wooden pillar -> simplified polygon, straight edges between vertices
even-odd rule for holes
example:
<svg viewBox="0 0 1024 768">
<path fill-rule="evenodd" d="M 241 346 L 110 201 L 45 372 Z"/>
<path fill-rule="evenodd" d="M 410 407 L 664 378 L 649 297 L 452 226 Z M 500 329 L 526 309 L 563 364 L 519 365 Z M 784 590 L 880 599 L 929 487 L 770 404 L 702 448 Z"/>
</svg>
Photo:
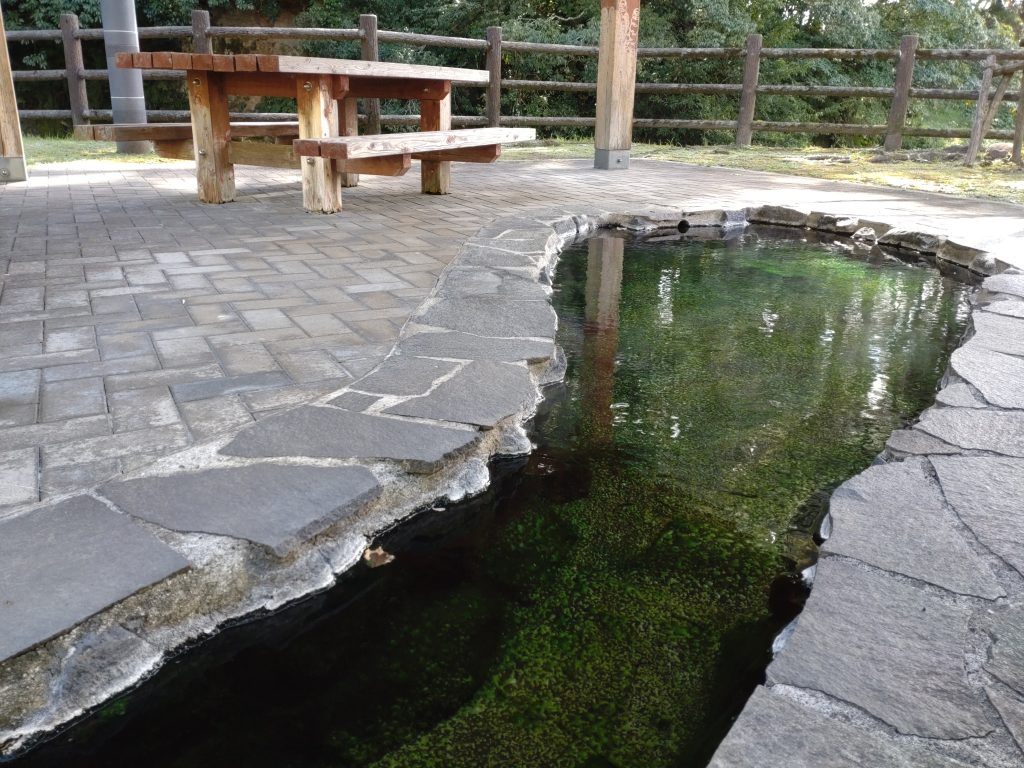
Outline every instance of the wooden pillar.
<svg viewBox="0 0 1024 768">
<path fill-rule="evenodd" d="M 1024 159 L 1022 159 L 1022 145 L 1024 145 L 1024 68 L 1020 72 L 1020 78 L 1016 110 L 1014 136 L 1013 146 L 1011 158 L 1019 166 L 1024 165 Z"/>
<path fill-rule="evenodd" d="M 379 44 L 377 34 L 377 16 L 373 14 L 362 14 L 359 18 L 359 27 L 361 31 L 361 59 L 368 61 L 379 61 Z M 376 99 L 365 99 L 364 106 L 366 117 L 366 133 L 372 135 L 381 133 L 381 118 L 380 101 Z"/>
<path fill-rule="evenodd" d="M 487 27 L 486 36 L 488 45 L 486 61 L 486 65 L 489 75 L 489 82 L 486 94 L 486 112 L 489 127 L 500 127 L 501 82 L 502 70 L 502 27 L 498 26 Z"/>
<path fill-rule="evenodd" d="M 743 78 L 735 139 L 736 146 L 750 147 L 752 139 L 752 124 L 755 112 L 757 87 L 759 80 L 760 55 L 763 39 L 760 34 L 754 33 L 747 36 Z"/>
<path fill-rule="evenodd" d="M 224 203 L 235 199 L 235 184 L 233 166 L 230 162 L 228 148 L 230 125 L 227 97 L 220 74 L 209 71 L 187 71 L 188 93 L 192 120 L 194 149 L 197 168 L 198 197 L 201 201 L 211 203 Z"/>
<path fill-rule="evenodd" d="M 14 87 L 12 71 L 2 13 L 0 9 L 0 183 L 23 181 L 27 178 L 22 137 Z"/>
<path fill-rule="evenodd" d="M 344 98 L 339 102 L 340 112 L 340 136 L 358 136 L 358 119 L 357 106 L 358 100 L 353 98 Z M 359 181 L 359 173 L 346 172 L 340 174 L 340 183 L 343 188 L 357 187 Z"/>
<path fill-rule="evenodd" d="M 985 59 L 983 75 L 981 80 L 972 129 L 965 158 L 964 165 L 972 166 L 980 149 L 984 138 L 983 127 L 989 104 L 989 95 L 996 61 L 992 55 Z"/>
<path fill-rule="evenodd" d="M 339 108 L 335 95 L 336 89 L 330 75 L 320 75 L 297 79 L 297 107 L 300 138 L 320 139 L 339 135 Z M 341 185 L 341 176 L 332 160 L 327 158 L 305 157 L 301 165 L 303 194 L 303 207 L 310 212 L 334 213 L 342 210 Z M 348 89 L 347 81 L 344 90 Z"/>
<path fill-rule="evenodd" d="M 597 169 L 628 169 L 631 144 L 636 68 L 636 55 L 639 18 L 639 0 L 601 0 L 600 30 L 594 164 Z"/>
<path fill-rule="evenodd" d="M 420 100 L 420 131 L 451 130 L 451 93 L 439 100 Z M 424 194 L 449 194 L 450 188 L 450 161 L 421 160 L 421 189 Z"/>
<path fill-rule="evenodd" d="M 908 110 L 916 56 L 919 39 L 918 35 L 904 35 L 901 40 L 899 58 L 896 69 L 893 98 L 890 107 L 883 147 L 885 151 L 895 151 L 900 149 L 902 145 L 902 137 Z"/>
<path fill-rule="evenodd" d="M 192 10 L 191 15 L 192 37 L 192 53 L 208 54 L 212 52 L 212 45 L 209 33 L 211 25 L 210 16 L 208 10 Z"/>
<path fill-rule="evenodd" d="M 65 74 L 69 95 L 70 106 L 72 114 L 72 124 L 76 126 L 87 123 L 86 116 L 89 110 L 86 83 L 84 79 L 84 60 L 81 41 L 77 36 L 80 26 L 78 16 L 72 13 L 62 13 L 59 20 L 65 64 Z"/>
</svg>

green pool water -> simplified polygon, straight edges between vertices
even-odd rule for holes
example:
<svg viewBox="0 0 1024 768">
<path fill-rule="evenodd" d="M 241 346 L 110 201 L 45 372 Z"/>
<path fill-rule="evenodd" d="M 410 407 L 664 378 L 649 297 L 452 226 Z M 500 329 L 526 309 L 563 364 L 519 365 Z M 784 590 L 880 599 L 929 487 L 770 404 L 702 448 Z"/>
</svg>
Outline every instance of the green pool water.
<svg viewBox="0 0 1024 768">
<path fill-rule="evenodd" d="M 494 462 L 492 488 L 473 501 L 421 515 L 381 540 L 398 558 L 384 569 L 357 568 L 331 590 L 268 619 L 231 629 L 169 664 L 153 680 L 15 762 L 15 766 L 393 766 L 398 767 L 703 766 L 770 660 L 771 638 L 800 608 L 797 572 L 815 560 L 812 536 L 829 489 L 869 465 L 890 433 L 927 406 L 966 321 L 965 289 L 935 272 L 845 247 L 749 235 L 725 242 L 662 237 L 648 244 L 606 235 L 565 251 L 558 265 L 554 297 L 569 368 L 564 383 L 552 386 L 531 430 L 536 449 L 528 458 Z"/>
</svg>

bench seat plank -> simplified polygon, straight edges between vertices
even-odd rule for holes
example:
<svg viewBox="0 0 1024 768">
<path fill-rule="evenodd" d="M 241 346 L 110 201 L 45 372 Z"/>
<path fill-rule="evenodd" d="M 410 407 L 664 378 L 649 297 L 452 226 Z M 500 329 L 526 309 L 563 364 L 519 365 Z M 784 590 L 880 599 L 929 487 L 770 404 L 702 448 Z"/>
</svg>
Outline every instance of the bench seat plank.
<svg viewBox="0 0 1024 768">
<path fill-rule="evenodd" d="M 74 126 L 74 138 L 81 140 L 120 141 L 153 141 L 184 140 L 192 138 L 192 123 L 149 123 L 145 124 L 99 124 Z M 298 136 L 298 123 L 294 121 L 251 122 L 247 121 L 239 121 L 230 123 L 230 134 L 232 138 L 267 137 L 293 138 Z"/>
<path fill-rule="evenodd" d="M 303 156 L 351 159 L 402 154 L 413 154 L 467 149 L 475 147 L 535 140 L 536 129 L 526 128 L 497 128 L 466 129 L 312 139 L 299 139 L 294 142 L 296 153 Z"/>
</svg>

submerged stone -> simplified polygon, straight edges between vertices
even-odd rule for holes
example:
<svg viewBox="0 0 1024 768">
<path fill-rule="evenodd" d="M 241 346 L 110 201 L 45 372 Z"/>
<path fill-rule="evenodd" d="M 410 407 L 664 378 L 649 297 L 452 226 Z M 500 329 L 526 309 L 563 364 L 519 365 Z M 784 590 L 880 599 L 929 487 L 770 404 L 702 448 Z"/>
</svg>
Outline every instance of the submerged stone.
<svg viewBox="0 0 1024 768">
<path fill-rule="evenodd" d="M 1024 575 L 1024 467 L 1024 460 L 1001 457 L 934 457 L 932 461 L 946 498 L 962 520 L 986 547 Z"/>
<path fill-rule="evenodd" d="M 263 545 L 279 556 L 285 556 L 298 545 L 354 511 L 378 494 L 380 487 L 372 473 L 363 467 L 312 467 L 258 464 L 253 466 L 212 469 L 175 475 L 112 482 L 101 487 L 100 492 L 128 513 L 166 528 L 182 532 L 201 532 L 244 539 Z"/>
<path fill-rule="evenodd" d="M 116 513 L 95 498 L 82 495 L 0 522 L 0 660 L 9 658 L 70 629 L 88 617 L 189 566 L 186 559 L 124 515 Z"/>
<path fill-rule="evenodd" d="M 832 495 L 830 509 L 834 530 L 822 550 L 857 559 L 879 568 L 922 580 L 958 593 L 993 599 L 1005 594 L 984 560 L 972 551 L 956 526 L 954 515 L 945 505 L 939 486 L 928 474 L 928 460 L 913 458 L 900 462 L 871 467 L 840 486 Z"/>
<path fill-rule="evenodd" d="M 818 690 L 860 707 L 902 733 L 937 739 L 958 739 L 986 736 L 994 727 L 980 693 L 967 683 L 963 655 L 972 608 L 940 600 L 924 590 L 877 571 L 826 556 L 819 564 L 811 597 L 785 650 L 768 668 L 768 681 Z"/>
<path fill-rule="evenodd" d="M 324 407 L 306 406 L 266 419 L 243 431 L 220 451 L 224 454 L 251 458 L 293 456 L 345 459 L 379 459 L 405 462 L 411 471 L 425 473 L 433 472 L 445 462 L 476 443 L 480 437 L 478 431 L 415 422 Z"/>
</svg>

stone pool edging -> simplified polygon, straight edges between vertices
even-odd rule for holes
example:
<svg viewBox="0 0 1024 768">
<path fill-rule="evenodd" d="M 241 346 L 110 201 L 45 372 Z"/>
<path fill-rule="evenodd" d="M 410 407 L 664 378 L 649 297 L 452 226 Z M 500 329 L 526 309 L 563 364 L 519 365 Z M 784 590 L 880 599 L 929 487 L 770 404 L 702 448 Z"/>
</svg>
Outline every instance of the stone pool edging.
<svg viewBox="0 0 1024 768">
<path fill-rule="evenodd" d="M 83 616 L 54 616 L 65 627 L 16 651 L 0 663 L 0 752 L 13 750 L 141 681 L 174 651 L 232 621 L 276 609 L 308 593 L 327 588 L 360 558 L 376 534 L 440 499 L 453 499 L 482 490 L 488 483 L 487 462 L 493 455 L 528 452 L 531 446 L 521 425 L 533 415 L 542 385 L 561 379 L 565 367 L 554 340 L 557 319 L 548 299 L 550 279 L 559 252 L 567 244 L 604 227 L 641 231 L 676 227 L 681 220 L 704 232 L 736 231 L 751 222 L 845 235 L 912 253 L 974 283 L 1007 267 L 987 254 L 926 233 L 908 232 L 851 217 L 764 206 L 752 209 L 695 211 L 661 208 L 633 212 L 541 213 L 496 220 L 468 240 L 403 330 L 395 349 L 374 371 L 333 394 L 254 424 L 236 435 L 194 446 L 85 494 L 50 501 L 0 521 L 0 537 L 9 524 L 26 526 L 23 537 L 48 529 L 47 516 L 75 516 L 83 520 L 85 537 L 112 530 L 132 545 L 150 547 L 143 561 L 115 577 L 110 594 L 89 595 L 99 607 Z M 747 710 L 766 702 L 769 728 L 782 727 L 786 707 L 801 706 L 799 696 L 778 683 L 756 693 Z M 768 765 L 762 749 L 748 755 L 747 762 L 720 762 L 758 723 L 745 713 L 720 751 L 715 765 Z M 286 503 L 304 508 L 303 520 L 283 520 L 272 513 Z M 204 507 L 183 512 L 174 494 L 203 499 Z M 970 386 L 950 373 L 947 387 Z M 331 488 L 331 495 L 316 496 L 309 488 Z M 821 568 L 817 581 L 826 583 L 829 568 Z M 810 712 L 832 711 L 817 701 Z M 798 629 L 791 642 L 798 643 L 807 630 Z M 778 764 L 795 765 L 791 754 Z M 109 557 L 125 556 L 115 547 Z"/>
</svg>

